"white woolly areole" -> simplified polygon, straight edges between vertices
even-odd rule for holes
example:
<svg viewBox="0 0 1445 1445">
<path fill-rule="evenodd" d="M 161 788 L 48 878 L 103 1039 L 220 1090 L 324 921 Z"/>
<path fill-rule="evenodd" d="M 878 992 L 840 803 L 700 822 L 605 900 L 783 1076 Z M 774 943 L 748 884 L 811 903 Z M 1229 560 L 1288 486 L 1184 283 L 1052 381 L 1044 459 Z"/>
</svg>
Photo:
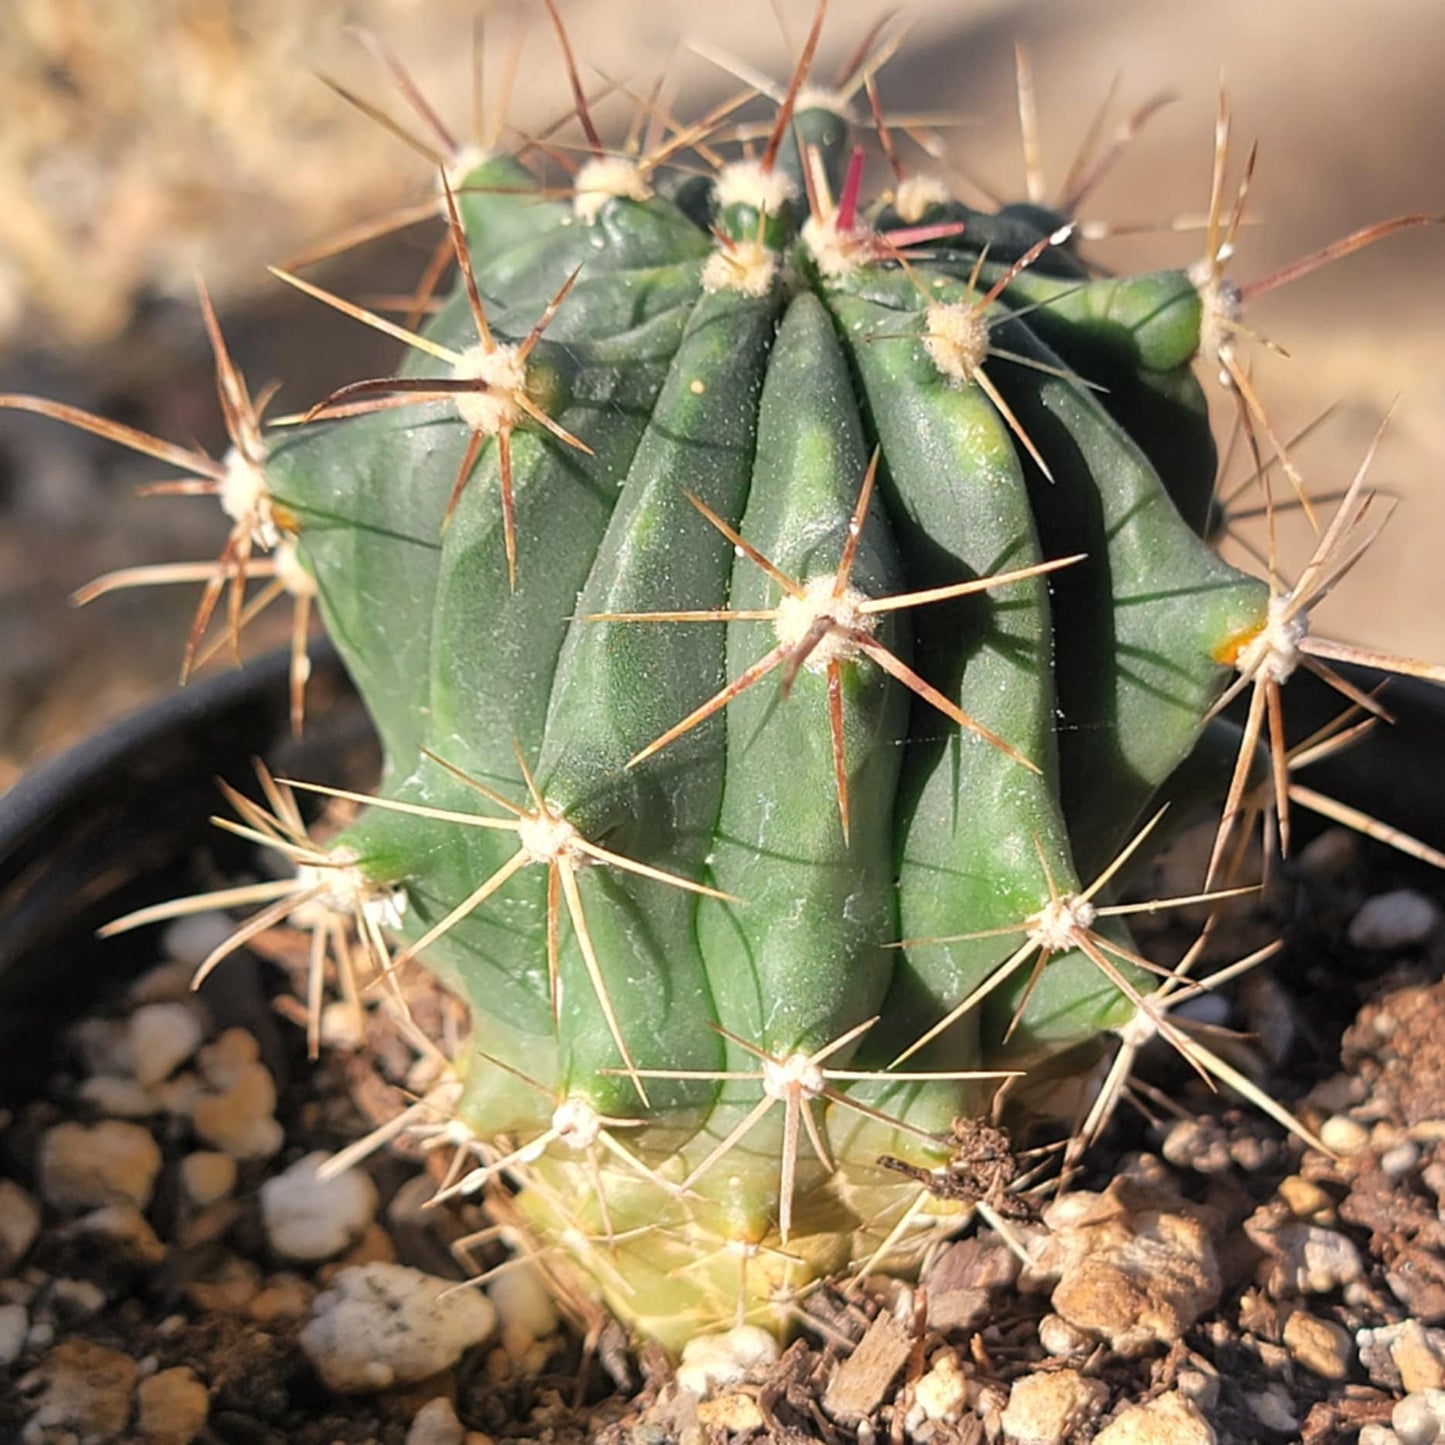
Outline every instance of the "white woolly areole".
<svg viewBox="0 0 1445 1445">
<path fill-rule="evenodd" d="M 565 854 L 577 852 L 575 845 L 580 835 L 574 826 L 564 818 L 544 810 L 538 815 L 527 815 L 518 819 L 517 834 L 520 846 L 532 863 L 552 862 Z"/>
<path fill-rule="evenodd" d="M 1037 915 L 1037 920 L 1028 933 L 1028 940 L 1049 954 L 1066 951 L 1076 945 L 1079 935 L 1090 930 L 1097 916 L 1097 911 L 1090 901 L 1076 895 L 1065 895 L 1046 904 Z"/>
<path fill-rule="evenodd" d="M 794 106 L 794 116 L 813 110 L 822 110 L 837 116 L 852 129 L 858 125 L 857 115 L 846 97 L 839 91 L 805 85 L 798 91 Z"/>
<path fill-rule="evenodd" d="M 1227 278 L 1216 275 L 1216 266 L 1228 258 L 1229 248 L 1222 246 L 1214 265 L 1207 258 L 1191 268 L 1188 274 L 1200 296 L 1201 308 L 1199 354 L 1220 365 L 1220 383 L 1226 387 L 1233 387 L 1233 382 L 1224 364 L 1231 352 L 1243 313 L 1243 299 L 1239 286 Z"/>
<path fill-rule="evenodd" d="M 240 449 L 232 447 L 222 459 L 223 473 L 217 494 L 223 513 L 239 526 L 249 532 L 253 545 L 268 551 L 276 548 L 283 536 L 283 530 L 276 519 L 263 465 L 244 454 Z"/>
<path fill-rule="evenodd" d="M 926 175 L 909 175 L 897 184 L 894 197 L 894 207 L 901 219 L 911 225 L 916 224 L 935 206 L 946 204 L 952 200 L 951 192 L 945 183 L 937 177 Z"/>
<path fill-rule="evenodd" d="M 404 890 L 372 881 L 357 866 L 359 855 L 349 848 L 337 848 L 327 855 L 331 862 L 324 865 L 298 864 L 296 872 L 297 892 L 320 886 L 322 892 L 292 914 L 292 921 L 302 927 L 314 927 L 330 916 L 352 917 L 359 912 L 380 926 L 393 929 L 400 928 L 407 909 L 407 899 Z"/>
<path fill-rule="evenodd" d="M 875 237 L 870 231 L 859 229 L 840 232 L 833 218 L 822 220 L 810 216 L 801 227 L 801 238 L 811 254 L 820 273 L 831 279 L 845 279 L 873 257 Z"/>
<path fill-rule="evenodd" d="M 761 1071 L 763 1092 L 770 1098 L 782 1100 L 799 1096 L 810 1099 L 821 1095 L 826 1085 L 822 1068 L 802 1053 L 794 1053 L 781 1060 L 767 1059 L 762 1061 Z"/>
<path fill-rule="evenodd" d="M 317 587 L 314 579 L 302 566 L 299 560 L 295 539 L 283 534 L 276 547 L 273 558 L 276 578 L 291 596 L 313 598 L 317 595 Z"/>
<path fill-rule="evenodd" d="M 1239 649 L 1235 664 L 1239 672 L 1249 677 L 1259 677 L 1281 684 L 1288 680 L 1300 663 L 1301 645 L 1309 630 L 1307 617 L 1303 609 L 1291 615 L 1288 610 L 1292 600 L 1288 594 L 1270 598 L 1265 626 Z"/>
<path fill-rule="evenodd" d="M 716 175 L 714 183 L 716 200 L 719 210 L 734 205 L 744 205 L 771 215 L 777 215 L 785 204 L 798 200 L 797 190 L 791 178 L 777 168 L 764 170 L 759 159 L 751 158 L 731 162 L 723 166 Z"/>
<path fill-rule="evenodd" d="M 652 191 L 645 177 L 632 159 L 619 156 L 597 156 L 584 163 L 576 174 L 573 185 L 573 208 L 576 215 L 586 223 L 594 221 L 605 203 L 611 198 L 624 198 L 640 202 L 650 199 Z"/>
<path fill-rule="evenodd" d="M 704 290 L 710 294 L 731 289 L 745 296 L 758 298 L 767 295 L 772 287 L 778 273 L 778 256 L 753 239 L 718 248 L 708 258 L 703 268 L 701 278 Z"/>
<path fill-rule="evenodd" d="M 779 642 L 789 647 L 797 647 L 821 618 L 829 622 L 829 629 L 812 649 L 804 663 L 806 669 L 815 673 L 825 671 L 829 662 L 852 660 L 859 652 L 858 644 L 845 633 L 855 631 L 872 635 L 878 624 L 877 615 L 860 610 L 867 596 L 850 586 L 838 598 L 833 595 L 834 577 L 824 574 L 810 579 L 804 586 L 802 597 L 785 594 L 779 604 L 773 626 Z"/>
<path fill-rule="evenodd" d="M 494 345 L 490 350 L 481 342 L 464 351 L 453 367 L 452 378 L 458 380 L 474 380 L 483 383 L 487 389 L 456 394 L 454 400 L 459 416 L 473 430 L 488 438 L 516 424 L 523 412 L 517 400 L 526 390 L 526 367 L 515 344 Z"/>
<path fill-rule="evenodd" d="M 967 383 L 972 381 L 988 357 L 990 340 L 987 322 L 981 310 L 962 302 L 929 305 L 925 313 L 925 349 L 940 373 L 954 380 Z"/>
<path fill-rule="evenodd" d="M 1132 1017 L 1114 1030 L 1124 1047 L 1137 1051 L 1157 1037 L 1160 1031 L 1160 1018 L 1146 1007 L 1136 1011 Z"/>
<path fill-rule="evenodd" d="M 580 1152 L 593 1146 L 601 1134 L 602 1121 L 595 1109 L 584 1099 L 569 1098 L 563 1101 L 552 1114 L 551 1123 L 557 1139 L 569 1148 Z"/>
<path fill-rule="evenodd" d="M 443 169 L 447 187 L 454 192 L 463 189 L 468 176 L 492 158 L 493 153 L 482 148 L 473 143 L 468 142 L 459 147 L 446 163 Z M 440 178 L 437 186 L 440 193 Z"/>
</svg>

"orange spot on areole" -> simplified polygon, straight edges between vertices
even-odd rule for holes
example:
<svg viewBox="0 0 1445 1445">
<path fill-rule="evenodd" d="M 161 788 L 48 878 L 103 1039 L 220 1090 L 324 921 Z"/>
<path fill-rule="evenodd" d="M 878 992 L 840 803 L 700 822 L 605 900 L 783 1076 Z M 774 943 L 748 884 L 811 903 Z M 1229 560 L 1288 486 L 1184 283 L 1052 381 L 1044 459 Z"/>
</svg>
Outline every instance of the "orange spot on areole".
<svg viewBox="0 0 1445 1445">
<path fill-rule="evenodd" d="M 1211 655 L 1214 661 L 1224 666 L 1235 666 L 1244 650 L 1259 637 L 1264 630 L 1264 624 L 1261 623 L 1231 635 L 1213 649 Z"/>
</svg>

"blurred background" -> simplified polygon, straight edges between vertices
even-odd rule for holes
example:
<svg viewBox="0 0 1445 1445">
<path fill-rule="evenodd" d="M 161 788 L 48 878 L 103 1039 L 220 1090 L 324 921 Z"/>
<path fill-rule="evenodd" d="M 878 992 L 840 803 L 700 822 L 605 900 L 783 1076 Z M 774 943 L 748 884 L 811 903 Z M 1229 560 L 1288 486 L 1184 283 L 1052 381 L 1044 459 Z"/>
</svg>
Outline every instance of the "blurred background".
<svg viewBox="0 0 1445 1445">
<path fill-rule="evenodd" d="M 5 0 L 0 18 L 0 390 L 42 393 L 219 455 L 225 446 L 193 277 L 204 274 L 236 358 L 254 389 L 281 380 L 280 411 L 299 409 L 342 382 L 391 370 L 395 345 L 287 291 L 263 267 L 433 194 L 433 166 L 317 79 L 322 74 L 421 133 L 421 126 L 357 27 L 383 38 L 457 140 L 472 134 L 475 85 L 469 53 L 477 0 L 160 0 L 132 7 L 99 0 Z M 1357 228 L 1405 212 L 1445 212 L 1445 10 L 1437 0 L 1384 0 L 1367 6 L 1248 0 L 1161 4 L 1154 0 L 959 0 L 895 13 L 912 31 L 879 78 L 885 112 L 939 111 L 953 186 L 966 201 L 1022 197 L 1025 176 L 1014 84 L 1016 40 L 1032 56 L 1044 180 L 1058 188 L 1093 115 L 1115 84 L 1110 125 L 1165 88 L 1173 94 L 1082 208 L 1085 220 L 1148 227 L 1089 246 L 1089 256 L 1119 270 L 1190 264 L 1204 253 L 1203 234 L 1168 224 L 1207 209 L 1216 99 L 1222 74 L 1234 123 L 1236 177 L 1252 138 L 1262 147 L 1232 276 L 1246 283 Z M 1339 408 L 1295 457 L 1315 489 L 1346 485 L 1387 408 L 1397 406 L 1372 477 L 1404 504 L 1371 553 L 1318 616 L 1329 635 L 1445 661 L 1445 227 L 1409 230 L 1254 302 L 1248 323 L 1290 355 L 1253 348 L 1256 377 L 1280 436 L 1291 436 L 1331 403 Z M 212 501 L 134 496 L 165 469 L 44 418 L 0 412 L 0 789 L 32 763 L 173 685 L 196 588 L 150 588 L 105 597 L 78 613 L 65 604 L 72 589 L 116 566 L 214 557 L 227 531 Z M 686 46 L 695 36 L 782 80 L 811 21 L 812 0 L 746 0 L 706 7 L 685 0 L 559 0 L 589 91 L 613 80 L 645 90 L 665 69 L 669 102 L 684 116 L 699 114 L 738 83 Z M 495 4 L 486 9 L 485 105 L 494 104 L 516 25 L 526 38 L 508 117 L 521 131 L 538 131 L 570 107 L 564 71 L 541 4 Z M 434 221 L 335 257 L 315 278 L 352 296 L 410 290 L 441 233 Z M 879 0 L 832 0 L 814 78 L 829 81 L 883 14 Z M 1313 539 L 1298 516 L 1283 527 L 1287 576 L 1303 562 Z M 625 133 L 631 105 L 618 93 L 597 109 L 608 139 Z M 249 647 L 285 638 L 280 609 Z M 1227 434 L 1233 408 L 1214 391 L 1217 425 Z M 936 168 L 919 149 L 902 146 L 911 167 Z"/>
</svg>

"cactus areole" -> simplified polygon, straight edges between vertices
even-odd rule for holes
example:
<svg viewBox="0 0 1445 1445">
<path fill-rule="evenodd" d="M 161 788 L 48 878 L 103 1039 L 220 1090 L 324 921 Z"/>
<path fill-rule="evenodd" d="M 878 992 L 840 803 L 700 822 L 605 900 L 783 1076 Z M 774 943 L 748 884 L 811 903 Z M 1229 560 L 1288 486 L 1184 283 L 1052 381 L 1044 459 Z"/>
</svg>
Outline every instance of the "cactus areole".
<svg viewBox="0 0 1445 1445">
<path fill-rule="evenodd" d="M 1189 368 L 1199 344 L 1201 301 L 1185 274 L 1090 280 L 1049 216 L 985 215 L 930 193 L 904 207 L 862 196 L 862 162 L 845 117 L 804 101 L 762 158 L 718 163 L 707 178 L 599 155 L 564 196 L 505 154 L 453 175 L 445 197 L 463 266 L 454 296 L 417 336 L 400 374 L 343 388 L 300 427 L 270 434 L 264 484 L 382 738 L 382 790 L 335 846 L 351 891 L 388 898 L 403 967 L 430 966 L 470 1004 L 472 1033 L 456 1062 L 452 1130 L 474 1139 L 473 1187 L 509 1182 L 515 1217 L 580 1288 L 667 1345 L 741 1318 L 778 1326 L 811 1280 L 872 1261 L 904 1267 L 961 1206 L 924 1191 L 916 1174 L 947 1161 L 952 1120 L 987 1113 L 1001 1082 L 1089 1066 L 1110 1034 L 1127 1034 L 1157 984 L 1086 886 L 1133 836 L 1234 672 L 1230 659 L 1266 624 L 1267 587 L 1221 563 L 1197 534 L 1214 468 L 1205 404 Z"/>
</svg>

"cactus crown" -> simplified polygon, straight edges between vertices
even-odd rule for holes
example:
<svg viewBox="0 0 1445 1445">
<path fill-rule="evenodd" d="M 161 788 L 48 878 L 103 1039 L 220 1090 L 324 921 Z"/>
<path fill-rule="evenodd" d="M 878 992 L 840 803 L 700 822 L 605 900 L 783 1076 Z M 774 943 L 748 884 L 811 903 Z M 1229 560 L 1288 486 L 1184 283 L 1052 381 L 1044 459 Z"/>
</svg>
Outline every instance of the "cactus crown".
<svg viewBox="0 0 1445 1445">
<path fill-rule="evenodd" d="M 289 791 L 268 783 L 268 808 L 235 796 L 242 825 L 298 863 L 297 879 L 254 896 L 324 936 L 338 913 L 353 919 L 383 980 L 424 962 L 469 1002 L 473 1027 L 441 1102 L 475 1162 L 454 1187 L 514 1186 L 498 1206 L 564 1252 L 615 1310 L 670 1344 L 713 1322 L 785 1319 L 789 1301 L 819 1275 L 884 1259 L 905 1264 L 960 1208 L 917 1182 L 948 1159 L 954 1119 L 986 1114 L 1003 1078 L 1020 1098 L 1162 1032 L 1227 1083 L 1241 1082 L 1167 1014 L 1186 986 L 1139 956 L 1114 893 L 1118 869 L 1228 687 L 1257 683 L 1252 735 L 1217 780 L 1231 826 L 1241 811 L 1268 697 L 1309 645 L 1304 611 L 1349 549 L 1364 473 L 1300 587 L 1288 593 L 1223 564 L 1204 541 L 1216 463 L 1205 398 L 1190 369 L 1202 346 L 1239 386 L 1218 179 L 1209 271 L 1097 279 L 1079 258 L 1069 199 L 979 212 L 899 165 L 866 61 L 860 64 L 894 185 L 870 198 L 847 94 L 806 88 L 823 7 L 759 150 L 730 157 L 724 106 L 648 149 L 605 150 L 571 71 L 588 154 L 560 192 L 526 163 L 546 145 L 443 156 L 441 206 L 460 282 L 424 328 L 387 322 L 296 276 L 284 278 L 405 343 L 399 373 L 343 386 L 293 426 L 264 432 L 207 307 L 235 449 L 226 461 L 167 451 L 220 498 L 235 528 L 208 581 L 187 659 L 228 584 L 233 628 L 254 575 L 317 606 L 375 719 L 386 757 L 381 791 L 327 848 L 307 840 Z M 98 429 L 97 419 L 19 397 L 4 400 Z M 1222 878 L 1231 828 L 1222 827 L 1210 884 Z"/>
</svg>

